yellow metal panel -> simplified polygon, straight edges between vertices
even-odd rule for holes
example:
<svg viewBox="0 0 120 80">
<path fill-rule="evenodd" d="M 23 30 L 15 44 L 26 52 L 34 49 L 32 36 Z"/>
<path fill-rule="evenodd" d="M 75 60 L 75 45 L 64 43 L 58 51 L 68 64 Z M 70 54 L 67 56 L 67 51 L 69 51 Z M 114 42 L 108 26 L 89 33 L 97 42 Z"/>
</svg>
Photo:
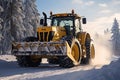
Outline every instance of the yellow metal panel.
<svg viewBox="0 0 120 80">
<path fill-rule="evenodd" d="M 52 42 L 53 41 L 59 41 L 62 37 L 66 35 L 66 31 L 64 27 L 56 26 L 48 26 L 50 27 L 45 26 L 43 27 L 38 27 L 37 31 L 38 33 L 42 32 L 45 33 L 43 32 L 48 32 L 47 39 L 48 42 L 48 36 L 50 31 L 54 31 L 55 32 L 53 38 Z M 44 39 L 44 33 L 43 35 L 43 39 Z M 40 37 L 40 34 L 37 35 Z M 43 41 L 44 41 L 45 40 L 43 40 Z"/>
<path fill-rule="evenodd" d="M 85 32 L 79 32 L 77 35 L 77 37 L 81 44 L 84 45 L 86 40 L 87 39 L 91 39 L 90 34 Z"/>
<path fill-rule="evenodd" d="M 82 49 L 82 56 L 86 57 L 86 50 L 85 43 L 86 39 L 91 39 L 90 34 L 85 32 L 81 32 L 77 33 L 77 38 L 79 41 L 81 45 Z"/>
<path fill-rule="evenodd" d="M 76 61 L 71 52 L 71 49 L 68 43 L 67 42 L 66 40 L 67 53 L 67 55 L 74 63 L 74 65 L 78 65 L 79 64 L 78 61 Z"/>
<path fill-rule="evenodd" d="M 54 37 L 53 36 L 53 41 L 59 41 L 62 37 L 66 35 L 66 31 L 64 27 L 56 27 L 56 31 Z"/>
</svg>

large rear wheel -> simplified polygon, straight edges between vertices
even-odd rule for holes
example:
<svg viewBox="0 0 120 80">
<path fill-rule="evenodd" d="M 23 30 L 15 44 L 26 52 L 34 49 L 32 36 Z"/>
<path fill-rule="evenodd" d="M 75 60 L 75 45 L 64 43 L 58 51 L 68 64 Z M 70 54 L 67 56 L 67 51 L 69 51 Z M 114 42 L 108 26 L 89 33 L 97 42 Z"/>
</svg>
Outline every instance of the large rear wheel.
<svg viewBox="0 0 120 80">
<path fill-rule="evenodd" d="M 95 56 L 95 52 L 94 45 L 92 44 L 90 39 L 86 39 L 85 45 L 86 49 L 86 57 L 83 57 L 81 61 L 81 64 L 89 64 L 91 59 L 93 59 Z"/>
<path fill-rule="evenodd" d="M 90 60 L 90 40 L 88 39 L 87 38 L 85 43 L 86 51 L 86 57 L 83 57 L 81 61 L 81 64 L 89 64 Z"/>
</svg>

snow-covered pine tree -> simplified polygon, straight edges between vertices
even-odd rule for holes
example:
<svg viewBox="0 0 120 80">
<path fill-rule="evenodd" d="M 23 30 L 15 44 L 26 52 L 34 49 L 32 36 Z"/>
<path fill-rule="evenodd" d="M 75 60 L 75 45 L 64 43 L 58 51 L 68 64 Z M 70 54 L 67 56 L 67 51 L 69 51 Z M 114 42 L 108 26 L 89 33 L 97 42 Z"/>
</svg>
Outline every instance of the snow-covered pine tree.
<svg viewBox="0 0 120 80">
<path fill-rule="evenodd" d="M 25 28 L 27 29 L 25 35 L 28 36 L 35 36 L 36 32 L 36 29 L 39 24 L 39 14 L 37 9 L 36 8 L 35 1 L 37 0 L 24 0 L 24 11 L 25 15 L 24 24 Z"/>
<path fill-rule="evenodd" d="M 24 25 L 27 30 L 26 29 L 25 35 L 26 37 L 31 36 L 35 35 L 34 34 L 33 26 L 32 25 L 32 21 L 31 20 L 34 14 L 32 13 L 33 11 L 31 7 L 32 3 L 33 4 L 31 0 L 23 0 L 25 1 L 24 4 L 24 12 L 25 16 L 24 21 Z"/>
<path fill-rule="evenodd" d="M 3 1 L 2 6 L 3 4 L 4 12 L 2 14 L 3 19 L 4 23 L 3 21 L 3 27 L 2 32 L 4 39 L 3 37 L 2 44 L 2 51 L 4 54 L 8 54 L 8 50 L 9 52 L 11 48 L 11 43 L 13 40 L 18 41 L 22 39 L 23 37 L 24 39 L 24 35 L 25 29 L 23 23 L 23 17 L 24 19 L 23 10 L 23 0 L 0 0 L 1 1 Z"/>
<path fill-rule="evenodd" d="M 2 3 L 0 0 L 0 54 L 2 54 L 2 36 L 3 38 L 2 33 L 2 27 L 3 29 L 1 22 L 2 24 L 3 20 L 1 17 L 2 11 L 3 13 L 3 8 L 1 3 Z"/>
<path fill-rule="evenodd" d="M 39 23 L 40 19 L 40 14 L 38 12 L 37 7 L 35 2 L 37 1 L 35 0 L 31 0 L 33 3 L 33 11 L 34 17 L 33 15 L 32 21 L 33 23 L 31 24 L 35 27 L 33 27 L 34 31 L 34 35 L 36 35 L 37 31 L 36 33 L 36 28 L 39 26 L 40 22 Z"/>
<path fill-rule="evenodd" d="M 2 50 L 2 54 L 8 54 L 9 49 L 10 51 L 11 40 L 12 36 L 11 35 L 11 21 L 12 15 L 11 17 L 12 13 L 11 15 L 12 8 L 11 7 L 12 0 L 1 0 L 2 2 L 1 3 L 3 7 L 4 11 L 2 12 L 1 16 L 3 20 L 3 22 L 2 27 L 3 25 L 2 32 L 3 36 L 2 43 L 1 42 L 2 48 L 1 47 Z"/>
<path fill-rule="evenodd" d="M 1 22 L 2 24 L 3 20 L 0 16 L 0 42 L 2 39 L 2 27 Z M 1 17 L 1 12 L 3 12 L 3 9 L 1 5 L 0 6 L 0 15 Z"/>
<path fill-rule="evenodd" d="M 113 49 L 115 53 L 119 51 L 120 51 L 120 38 L 119 25 L 116 18 L 115 17 L 114 22 L 111 30 L 112 32 L 112 38 L 111 36 L 112 39 Z"/>
<path fill-rule="evenodd" d="M 19 41 L 24 38 L 24 35 L 26 34 L 24 34 L 26 30 L 23 24 L 23 19 L 25 16 L 23 13 L 23 0 L 12 0 L 11 9 L 12 7 L 12 13 L 11 11 L 12 16 L 11 27 L 11 34 L 15 41 Z"/>
</svg>

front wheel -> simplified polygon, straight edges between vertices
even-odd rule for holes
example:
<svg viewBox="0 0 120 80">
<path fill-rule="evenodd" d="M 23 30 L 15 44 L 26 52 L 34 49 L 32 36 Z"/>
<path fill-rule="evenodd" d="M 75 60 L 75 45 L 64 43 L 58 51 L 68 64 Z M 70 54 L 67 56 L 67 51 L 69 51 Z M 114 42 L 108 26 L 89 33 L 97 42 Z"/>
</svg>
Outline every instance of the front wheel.
<svg viewBox="0 0 120 80">
<path fill-rule="evenodd" d="M 36 61 L 33 61 L 31 57 L 29 56 L 16 56 L 17 62 L 20 67 L 38 67 L 40 65 L 41 59 Z"/>
<path fill-rule="evenodd" d="M 36 67 L 40 65 L 41 59 L 33 60 L 32 57 L 34 56 L 27 55 L 29 56 L 23 55 L 19 56 L 16 56 L 17 62 L 19 66 L 24 67 Z M 32 37 L 27 37 L 23 39 L 22 40 L 22 41 L 31 42 L 37 41 L 39 40 L 35 37 L 34 37 L 30 36 Z"/>
<path fill-rule="evenodd" d="M 46 60 L 50 63 L 48 64 L 59 64 L 60 62 L 61 61 L 57 58 L 49 58 Z"/>
<path fill-rule="evenodd" d="M 74 67 L 73 61 L 68 57 L 64 57 L 63 60 L 62 59 L 59 65 L 61 67 L 65 68 L 69 68 Z"/>
<path fill-rule="evenodd" d="M 70 68 L 76 65 L 74 64 L 75 62 L 80 64 L 81 60 L 81 47 L 78 40 L 76 39 L 75 38 L 72 42 L 71 47 L 71 52 L 69 57 L 69 55 L 63 59 L 61 63 L 60 62 L 60 66 L 66 68 Z"/>
</svg>

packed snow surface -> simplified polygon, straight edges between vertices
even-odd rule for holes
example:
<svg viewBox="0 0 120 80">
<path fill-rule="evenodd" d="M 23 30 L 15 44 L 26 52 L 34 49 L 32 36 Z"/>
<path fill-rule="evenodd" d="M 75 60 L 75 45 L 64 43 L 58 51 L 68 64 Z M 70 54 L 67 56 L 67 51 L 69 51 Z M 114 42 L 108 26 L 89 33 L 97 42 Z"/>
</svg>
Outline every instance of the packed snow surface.
<svg viewBox="0 0 120 80">
<path fill-rule="evenodd" d="M 64 69 L 66 68 L 61 68 L 57 65 L 51 65 L 47 63 L 46 59 L 43 59 L 42 63 L 39 67 L 31 68 L 33 67 L 29 68 L 22 68 L 18 66 L 16 60 L 14 56 L 6 55 L 4 56 L 0 56 L 0 80 L 95 80 L 93 79 L 98 80 L 119 80 L 120 76 L 120 59 L 119 61 L 117 57 L 114 57 L 112 62 L 109 64 L 102 65 L 100 64 L 95 64 L 85 65 L 77 66 L 72 68 Z"/>
<path fill-rule="evenodd" d="M 62 68 L 58 66 L 60 65 L 54 65 L 48 64 L 48 63 L 46 59 L 42 59 L 42 62 L 40 66 L 32 68 L 33 67 L 27 68 L 22 68 L 18 66 L 17 62 L 15 57 L 10 55 L 1 55 L 0 58 L 0 80 L 119 80 L 120 78 L 120 59 L 118 57 L 114 56 L 112 51 L 110 41 L 105 37 L 99 36 L 101 37 L 97 39 L 96 38 L 94 42 L 95 44 L 95 51 L 96 49 L 95 59 L 91 61 L 92 62 L 88 65 L 82 65 L 76 66 L 72 68 Z"/>
</svg>

